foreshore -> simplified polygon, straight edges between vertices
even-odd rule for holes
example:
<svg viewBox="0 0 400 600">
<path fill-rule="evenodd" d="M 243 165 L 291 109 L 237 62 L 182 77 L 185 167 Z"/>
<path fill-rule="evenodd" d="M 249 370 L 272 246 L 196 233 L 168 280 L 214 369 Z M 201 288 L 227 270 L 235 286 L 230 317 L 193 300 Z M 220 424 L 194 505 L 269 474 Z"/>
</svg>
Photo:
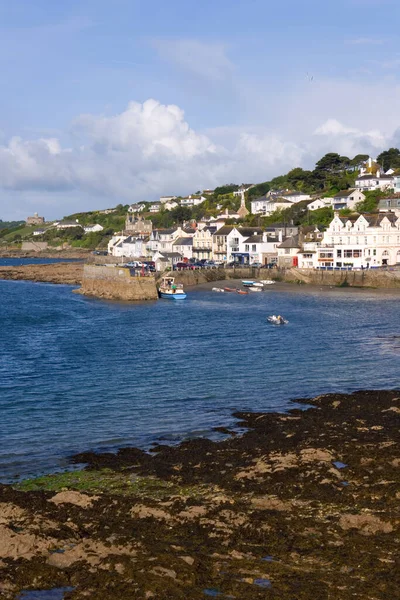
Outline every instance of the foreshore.
<svg viewBox="0 0 400 600">
<path fill-rule="evenodd" d="M 79 262 L 60 262 L 49 264 L 35 264 L 19 266 L 4 266 L 0 267 L 0 280 L 24 280 L 36 282 L 41 282 L 59 284 L 80 285 L 82 281 L 83 269 L 83 263 Z"/>
<path fill-rule="evenodd" d="M 308 410 L 295 408 L 285 413 L 235 413 L 239 426 L 246 429 L 243 435 L 220 428 L 228 437 L 219 443 L 202 438 L 184 442 L 177 446 L 155 445 L 149 454 L 137 448 L 123 448 L 115 454 L 86 453 L 73 457 L 73 463 L 89 465 L 82 471 L 65 473 L 22 482 L 18 487 L 0 486 L 0 596 L 12 600 L 21 590 L 69 587 L 64 599 L 113 599 L 198 600 L 210 597 L 249 599 L 267 598 L 321 600 L 375 599 L 396 598 L 400 587 L 400 571 L 396 566 L 400 528 L 400 462 L 398 439 L 400 420 L 400 391 L 364 391 L 351 394 L 329 394 L 298 402 Z"/>
</svg>

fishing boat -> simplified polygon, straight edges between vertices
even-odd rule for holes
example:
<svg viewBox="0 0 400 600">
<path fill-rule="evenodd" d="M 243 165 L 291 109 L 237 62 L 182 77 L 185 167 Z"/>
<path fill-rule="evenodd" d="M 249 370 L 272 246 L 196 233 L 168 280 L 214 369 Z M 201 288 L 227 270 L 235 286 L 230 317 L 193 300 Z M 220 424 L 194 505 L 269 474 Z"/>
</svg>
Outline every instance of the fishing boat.
<svg viewBox="0 0 400 600">
<path fill-rule="evenodd" d="M 261 280 L 261 284 L 262 283 L 265 285 L 271 285 L 275 284 L 275 281 L 271 280 Z"/>
<path fill-rule="evenodd" d="M 214 287 L 213 286 L 212 291 L 217 292 L 222 292 L 226 291 L 222 288 Z"/>
<path fill-rule="evenodd" d="M 182 300 L 186 298 L 186 293 L 184 292 L 183 285 L 179 283 L 175 284 L 175 278 L 167 276 L 163 277 L 160 285 L 158 289 L 159 295 L 160 297 L 165 299 Z"/>
<path fill-rule="evenodd" d="M 252 280 L 242 280 L 242 285 L 246 287 L 248 287 L 253 286 L 255 282 Z"/>
<path fill-rule="evenodd" d="M 248 287 L 248 290 L 252 292 L 262 292 L 263 290 L 263 288 L 259 286 L 250 286 L 252 287 Z"/>
<path fill-rule="evenodd" d="M 234 288 L 224 287 L 224 291 L 227 292 L 235 292 L 237 291 L 236 288 Z"/>
<path fill-rule="evenodd" d="M 278 325 L 283 325 L 288 323 L 288 320 L 279 315 L 278 316 L 274 315 L 267 317 L 267 321 L 270 323 Z"/>
<path fill-rule="evenodd" d="M 236 292 L 241 295 L 247 295 L 248 293 L 248 291 L 247 290 L 243 290 L 237 289 Z"/>
</svg>

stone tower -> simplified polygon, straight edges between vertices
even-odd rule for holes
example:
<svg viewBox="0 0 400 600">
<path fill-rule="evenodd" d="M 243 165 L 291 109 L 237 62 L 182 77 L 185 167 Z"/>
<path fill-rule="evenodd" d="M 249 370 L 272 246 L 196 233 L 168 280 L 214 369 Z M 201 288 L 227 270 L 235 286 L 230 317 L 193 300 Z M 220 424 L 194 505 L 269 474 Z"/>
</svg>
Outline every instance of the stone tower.
<svg viewBox="0 0 400 600">
<path fill-rule="evenodd" d="M 240 218 L 245 218 L 249 213 L 248 209 L 246 208 L 245 201 L 245 195 L 244 191 L 241 191 L 241 202 L 240 207 L 237 212 L 239 214 Z"/>
</svg>

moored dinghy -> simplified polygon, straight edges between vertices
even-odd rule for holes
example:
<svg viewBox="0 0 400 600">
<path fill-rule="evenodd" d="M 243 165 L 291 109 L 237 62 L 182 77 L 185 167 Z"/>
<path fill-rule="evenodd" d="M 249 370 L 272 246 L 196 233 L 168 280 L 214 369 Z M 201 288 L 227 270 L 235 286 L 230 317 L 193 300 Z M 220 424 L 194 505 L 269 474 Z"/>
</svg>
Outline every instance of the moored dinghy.
<svg viewBox="0 0 400 600">
<path fill-rule="evenodd" d="M 287 320 L 283 317 L 281 315 L 275 316 L 277 315 L 273 315 L 268 317 L 267 316 L 267 321 L 270 323 L 278 325 L 283 325 L 288 323 L 288 320 Z"/>
</svg>

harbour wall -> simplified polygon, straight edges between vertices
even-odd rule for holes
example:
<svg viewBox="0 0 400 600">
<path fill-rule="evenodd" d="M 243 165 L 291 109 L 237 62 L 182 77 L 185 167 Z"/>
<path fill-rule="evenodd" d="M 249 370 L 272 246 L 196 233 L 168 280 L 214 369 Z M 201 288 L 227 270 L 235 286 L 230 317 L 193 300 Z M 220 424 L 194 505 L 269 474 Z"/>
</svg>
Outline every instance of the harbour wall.
<svg viewBox="0 0 400 600">
<path fill-rule="evenodd" d="M 349 287 L 393 288 L 400 288 L 400 269 L 387 270 L 375 269 L 359 271 L 328 271 L 304 269 L 293 268 L 291 269 L 281 269 L 275 272 L 273 278 L 290 283 L 300 283 L 318 285 Z"/>
<path fill-rule="evenodd" d="M 175 271 L 170 275 L 174 276 L 176 281 L 183 284 L 185 286 L 192 286 L 209 282 L 236 279 L 252 279 L 261 278 L 270 279 L 270 271 L 265 269 L 260 270 L 253 268 L 236 268 L 234 269 L 218 268 L 216 269 L 207 269 L 189 270 Z"/>
<path fill-rule="evenodd" d="M 293 268 L 289 269 L 271 269 L 242 268 L 228 269 L 216 269 L 173 272 L 177 282 L 182 283 L 186 286 L 196 285 L 208 282 L 241 279 L 270 279 L 289 283 L 306 284 L 322 286 L 362 287 L 381 288 L 400 288 L 400 269 L 390 270 L 373 269 L 361 271 L 325 271 Z"/>
<path fill-rule="evenodd" d="M 156 300 L 158 295 L 154 276 L 133 276 L 128 268 L 122 268 L 118 266 L 104 266 L 85 264 L 83 271 L 82 286 L 78 292 L 85 295 L 106 299 L 130 301 L 139 301 Z"/>
</svg>

